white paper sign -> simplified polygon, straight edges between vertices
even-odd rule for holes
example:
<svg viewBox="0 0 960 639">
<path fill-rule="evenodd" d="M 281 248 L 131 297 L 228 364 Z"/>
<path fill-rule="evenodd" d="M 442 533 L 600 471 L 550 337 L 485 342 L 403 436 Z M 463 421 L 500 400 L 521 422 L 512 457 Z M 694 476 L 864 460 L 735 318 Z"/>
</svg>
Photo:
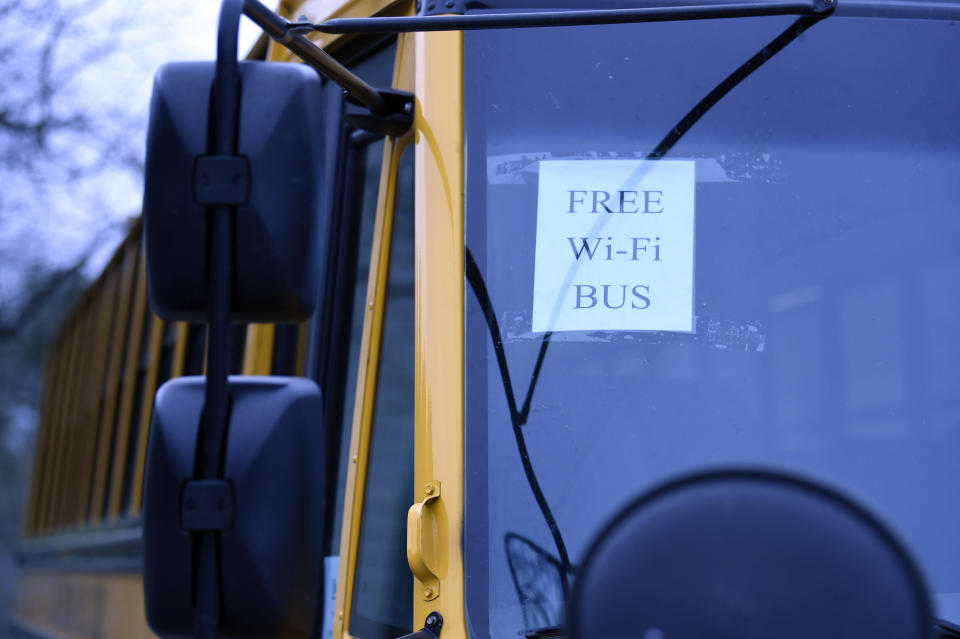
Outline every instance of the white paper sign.
<svg viewBox="0 0 960 639">
<path fill-rule="evenodd" d="M 584 330 L 660 331 L 693 332 L 695 162 L 691 161 L 590 160 L 586 161 L 544 161 L 540 162 L 532 330 L 536 332 Z"/>
</svg>

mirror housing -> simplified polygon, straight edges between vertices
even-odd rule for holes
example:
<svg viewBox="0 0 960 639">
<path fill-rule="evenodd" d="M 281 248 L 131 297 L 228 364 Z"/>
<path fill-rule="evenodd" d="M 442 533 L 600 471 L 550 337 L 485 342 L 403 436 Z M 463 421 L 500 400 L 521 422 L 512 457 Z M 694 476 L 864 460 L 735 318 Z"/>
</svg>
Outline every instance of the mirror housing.
<svg viewBox="0 0 960 639">
<path fill-rule="evenodd" d="M 302 65 L 248 61 L 239 62 L 240 92 L 237 157 L 210 155 L 209 117 L 215 62 L 170 63 L 160 68 L 155 77 L 148 130 L 143 211 L 148 290 L 151 307 L 166 321 L 204 322 L 208 317 L 209 208 L 217 201 L 235 207 L 233 292 L 230 313 L 234 322 L 302 321 L 312 313 L 316 298 L 329 220 L 320 214 L 322 199 L 324 104 L 321 81 L 316 72 Z"/>
<path fill-rule="evenodd" d="M 571 639 L 620 637 L 735 637 L 744 639 L 876 637 L 894 639 L 927 639 L 933 636 L 932 607 L 920 574 L 900 542 L 876 519 L 852 501 L 820 485 L 788 475 L 758 470 L 729 470 L 689 476 L 656 488 L 623 509 L 595 540 L 584 560 L 566 613 Z"/>
<path fill-rule="evenodd" d="M 196 443 L 204 402 L 205 378 L 183 377 L 166 382 L 157 393 L 148 443 L 143 521 L 143 579 L 147 620 L 153 632 L 166 639 L 194 636 L 194 545 L 199 531 L 220 530 L 221 632 L 227 637 L 309 637 L 320 595 L 325 504 L 324 437 L 320 389 L 309 379 L 298 378 L 236 376 L 228 379 L 232 408 L 228 429 L 223 480 L 194 480 Z"/>
</svg>

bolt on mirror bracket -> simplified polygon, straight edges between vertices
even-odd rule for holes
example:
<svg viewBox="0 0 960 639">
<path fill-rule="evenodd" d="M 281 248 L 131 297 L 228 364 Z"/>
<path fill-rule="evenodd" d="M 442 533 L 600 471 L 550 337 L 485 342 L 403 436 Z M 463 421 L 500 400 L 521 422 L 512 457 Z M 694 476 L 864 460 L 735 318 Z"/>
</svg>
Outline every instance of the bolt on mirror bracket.
<svg viewBox="0 0 960 639">
<path fill-rule="evenodd" d="M 464 15 L 467 10 L 467 4 L 466 0 L 422 0 L 422 2 L 418 2 L 418 14 L 425 16 L 451 14 Z"/>
</svg>

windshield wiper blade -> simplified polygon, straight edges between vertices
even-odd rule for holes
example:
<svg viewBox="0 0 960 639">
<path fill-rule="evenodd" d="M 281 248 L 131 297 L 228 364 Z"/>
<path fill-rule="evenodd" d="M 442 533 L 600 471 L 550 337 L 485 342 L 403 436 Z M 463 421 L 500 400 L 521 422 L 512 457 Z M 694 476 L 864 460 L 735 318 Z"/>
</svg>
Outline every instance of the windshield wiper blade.
<svg viewBox="0 0 960 639">
<path fill-rule="evenodd" d="M 290 25 L 297 29 L 309 29 L 330 34 L 365 33 L 391 33 L 544 27 L 576 26 L 656 22 L 786 15 L 811 16 L 824 15 L 833 10 L 836 0 L 773 0 L 760 2 L 755 1 L 712 4 L 711 3 L 677 4 L 669 6 L 650 6 L 622 9 L 576 10 L 511 13 L 490 13 L 458 15 L 348 18 L 333 19 L 320 23 L 297 22 Z"/>
<path fill-rule="evenodd" d="M 938 618 L 935 621 L 937 628 L 938 637 L 943 638 L 947 638 L 960 637 L 960 626 L 947 620 Z"/>
<path fill-rule="evenodd" d="M 527 639 L 550 639 L 563 637 L 565 634 L 565 627 L 558 625 L 553 625 L 524 631 L 524 637 Z"/>
<path fill-rule="evenodd" d="M 561 531 L 543 492 L 533 467 L 526 444 L 522 428 L 525 424 L 530 410 L 530 403 L 547 349 L 550 342 L 550 331 L 544 334 L 522 409 L 518 410 L 499 327 L 494 309 L 481 272 L 469 248 L 465 248 L 465 276 L 473 291 L 484 315 L 494 350 L 509 410 L 512 428 L 525 477 L 556 546 L 561 567 L 560 578 L 565 599 L 569 594 L 569 575 L 572 566 Z"/>
</svg>

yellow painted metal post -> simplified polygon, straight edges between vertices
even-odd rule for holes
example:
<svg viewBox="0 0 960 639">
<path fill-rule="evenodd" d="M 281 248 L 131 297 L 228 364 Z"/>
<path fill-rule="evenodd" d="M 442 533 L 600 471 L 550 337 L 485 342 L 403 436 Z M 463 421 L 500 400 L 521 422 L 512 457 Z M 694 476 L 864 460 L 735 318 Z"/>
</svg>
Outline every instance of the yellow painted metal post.
<svg viewBox="0 0 960 639">
<path fill-rule="evenodd" d="M 141 408 L 141 414 L 133 417 L 139 420 L 137 428 L 137 445 L 135 454 L 129 511 L 130 516 L 134 516 L 139 513 L 142 505 L 143 477 L 150 423 L 152 415 L 153 401 L 157 388 L 158 372 L 163 346 L 163 342 L 166 325 L 159 317 L 151 313 L 151 329 L 148 348 L 148 366 L 143 384 Z"/>
<path fill-rule="evenodd" d="M 89 381 L 85 389 L 83 416 L 84 448 L 82 454 L 82 464 L 77 480 L 79 491 L 77 500 L 73 506 L 76 521 L 85 521 L 90 497 L 97 442 L 97 428 L 101 418 L 102 388 L 107 362 L 111 331 L 111 320 L 114 310 L 115 297 L 110 287 L 104 281 L 96 288 L 96 334 L 93 345 L 95 356 L 88 372 Z"/>
<path fill-rule="evenodd" d="M 68 442 L 63 467 L 66 482 L 57 508 L 60 513 L 58 522 L 61 527 L 66 527 L 76 523 L 74 505 L 77 499 L 79 487 L 76 480 L 81 462 L 80 455 L 84 442 L 82 407 L 85 389 L 89 381 L 89 366 L 94 355 L 92 346 L 95 329 L 95 301 L 88 295 L 79 308 L 75 321 L 77 330 L 75 338 L 78 342 L 78 357 L 75 367 L 70 395 L 66 399 L 66 406 Z"/>
<path fill-rule="evenodd" d="M 51 490 L 46 508 L 45 519 L 49 530 L 53 530 L 59 527 L 61 513 L 59 509 L 60 500 L 66 480 L 63 467 L 68 443 L 70 418 L 67 405 L 70 398 L 76 371 L 76 363 L 78 358 L 79 342 L 77 338 L 78 328 L 77 324 L 71 320 L 68 326 L 65 339 L 66 354 L 62 391 L 58 399 L 57 415 L 55 421 L 55 428 L 57 445 L 52 460 L 52 472 Z"/>
<path fill-rule="evenodd" d="M 463 502 L 463 332 L 464 328 L 463 245 L 463 55 L 462 32 L 416 34 L 416 91 L 415 218 L 416 318 L 415 341 L 416 362 L 415 385 L 415 488 L 418 501 L 426 497 L 425 486 L 436 480 L 444 487 L 441 496 L 431 508 L 436 528 L 434 570 L 439 579 L 439 596 L 429 601 L 424 587 L 415 581 L 413 627 L 420 627 L 429 612 L 437 609 L 444 617 L 443 633 L 449 637 L 466 637 L 462 548 Z"/>
<path fill-rule="evenodd" d="M 53 403 L 53 394 L 54 352 L 55 348 L 51 348 L 47 358 L 43 380 L 43 389 L 40 406 L 40 416 L 37 435 L 35 441 L 29 493 L 23 518 L 22 533 L 24 537 L 32 537 L 36 532 L 36 516 L 40 495 L 41 481 L 43 477 L 43 463 L 49 439 L 49 423 L 51 407 Z"/>
<path fill-rule="evenodd" d="M 189 330 L 189 325 L 185 322 L 176 322 L 176 339 L 171 370 L 171 378 L 182 376 L 184 372 L 184 367 Z"/>
<path fill-rule="evenodd" d="M 242 368 L 242 375 L 269 375 L 271 371 L 271 365 L 275 328 L 273 324 L 251 324 L 247 331 Z"/>
<path fill-rule="evenodd" d="M 127 246 L 119 274 L 120 280 L 116 298 L 114 327 L 107 371 L 103 388 L 104 408 L 101 415 L 93 488 L 90 511 L 93 520 L 98 520 L 103 516 L 109 458 L 115 420 L 115 414 L 119 388 L 121 361 L 130 305 L 130 294 L 136 269 L 136 256 L 135 247 Z"/>
<path fill-rule="evenodd" d="M 102 341 L 98 365 L 99 372 L 91 391 L 92 395 L 91 399 L 96 408 L 92 416 L 90 438 L 92 448 L 88 476 L 83 487 L 86 493 L 83 503 L 78 505 L 82 510 L 83 518 L 89 518 L 95 491 L 96 468 L 100 459 L 100 450 L 104 427 L 107 420 L 105 415 L 107 408 L 106 391 L 106 380 L 109 375 L 112 358 L 112 346 L 117 331 L 116 320 L 119 314 L 116 305 L 119 298 L 120 275 L 119 264 L 109 267 L 103 278 L 101 320 L 104 333 L 101 337 Z"/>
<path fill-rule="evenodd" d="M 123 377 L 120 381 L 121 385 L 121 398 L 116 425 L 115 445 L 111 462 L 113 466 L 110 478 L 109 502 L 107 512 L 110 520 L 115 520 L 119 517 L 122 499 L 122 487 L 130 434 L 134 418 L 131 414 L 137 376 L 143 327 L 143 319 L 146 312 L 146 278 L 144 257 L 138 254 L 136 259 L 137 269 L 133 281 L 134 285 L 130 313 L 129 329 L 126 339 L 126 358 Z"/>
<path fill-rule="evenodd" d="M 59 397 L 62 379 L 64 343 L 62 337 L 51 349 L 49 369 L 47 380 L 48 386 L 45 391 L 45 416 L 41 430 L 43 448 L 35 458 L 34 463 L 38 473 L 38 479 L 35 490 L 32 523 L 32 532 L 36 534 L 44 532 L 44 516 L 49 494 L 51 478 L 50 467 L 56 440 L 56 435 L 54 425 L 58 397 Z"/>
</svg>

